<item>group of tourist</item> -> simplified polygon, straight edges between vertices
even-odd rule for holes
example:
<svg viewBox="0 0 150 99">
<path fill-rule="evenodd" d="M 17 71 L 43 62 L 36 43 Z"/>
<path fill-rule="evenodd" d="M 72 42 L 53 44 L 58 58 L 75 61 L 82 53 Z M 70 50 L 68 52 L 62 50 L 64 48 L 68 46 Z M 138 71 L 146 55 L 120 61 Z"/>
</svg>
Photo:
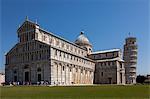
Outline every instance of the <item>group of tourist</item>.
<svg viewBox="0 0 150 99">
<path fill-rule="evenodd" d="M 25 82 L 9 82 L 8 86 L 9 85 L 12 86 L 15 85 L 13 86 L 20 85 L 49 85 L 49 82 L 47 81 L 38 81 L 37 83 Z M 7 84 L 6 83 L 6 85 L 7 85 Z"/>
</svg>

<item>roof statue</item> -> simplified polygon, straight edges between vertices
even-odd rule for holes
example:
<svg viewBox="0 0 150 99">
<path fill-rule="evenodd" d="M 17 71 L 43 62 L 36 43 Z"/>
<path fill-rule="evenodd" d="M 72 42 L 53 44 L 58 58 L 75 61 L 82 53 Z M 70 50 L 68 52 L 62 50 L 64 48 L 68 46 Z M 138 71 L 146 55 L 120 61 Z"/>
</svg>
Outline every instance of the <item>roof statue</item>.
<svg viewBox="0 0 150 99">
<path fill-rule="evenodd" d="M 28 21 L 28 16 L 26 16 L 25 20 Z"/>
</svg>

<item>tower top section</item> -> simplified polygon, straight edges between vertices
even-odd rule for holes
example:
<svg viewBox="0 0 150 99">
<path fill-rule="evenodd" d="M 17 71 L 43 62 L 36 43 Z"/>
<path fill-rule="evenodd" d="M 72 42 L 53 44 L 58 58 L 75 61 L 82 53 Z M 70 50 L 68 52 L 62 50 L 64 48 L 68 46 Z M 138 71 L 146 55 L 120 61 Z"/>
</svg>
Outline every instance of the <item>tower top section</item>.
<svg viewBox="0 0 150 99">
<path fill-rule="evenodd" d="M 125 40 L 126 44 L 136 44 L 137 40 L 136 37 L 127 37 Z"/>
</svg>

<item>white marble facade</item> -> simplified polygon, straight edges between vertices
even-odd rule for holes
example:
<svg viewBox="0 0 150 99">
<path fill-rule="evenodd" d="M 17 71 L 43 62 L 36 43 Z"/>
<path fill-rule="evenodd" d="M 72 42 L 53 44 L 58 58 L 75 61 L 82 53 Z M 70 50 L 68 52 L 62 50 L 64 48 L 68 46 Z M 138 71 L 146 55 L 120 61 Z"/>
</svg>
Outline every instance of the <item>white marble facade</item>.
<svg viewBox="0 0 150 99">
<path fill-rule="evenodd" d="M 34 84 L 38 82 L 39 81 L 45 81 L 52 85 L 62 85 L 83 84 L 93 84 L 94 74 L 95 65 L 94 61 L 88 58 L 87 59 L 87 55 L 91 52 L 92 47 L 89 42 L 89 41 L 85 40 L 86 42 L 84 47 L 84 37 L 86 40 L 86 37 L 84 36 L 78 38 L 79 43 L 81 39 L 82 46 L 79 45 L 66 40 L 62 38 L 44 30 L 40 28 L 38 24 L 34 24 L 36 23 L 26 20 L 25 21 L 20 28 L 17 30 L 19 42 L 6 54 L 6 64 L 5 68 L 6 76 L 6 82 L 19 82 L 24 83 L 28 82 Z"/>
</svg>

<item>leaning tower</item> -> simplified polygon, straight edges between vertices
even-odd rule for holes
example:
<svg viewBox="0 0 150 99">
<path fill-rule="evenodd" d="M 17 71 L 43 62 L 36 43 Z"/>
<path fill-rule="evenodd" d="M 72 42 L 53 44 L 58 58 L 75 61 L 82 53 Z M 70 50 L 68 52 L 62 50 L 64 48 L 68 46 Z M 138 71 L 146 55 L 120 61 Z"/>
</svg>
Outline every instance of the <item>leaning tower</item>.
<svg viewBox="0 0 150 99">
<path fill-rule="evenodd" d="M 129 37 L 125 39 L 124 52 L 123 58 L 125 62 L 124 64 L 125 68 L 125 72 L 126 82 L 128 84 L 135 84 L 136 82 L 136 72 L 137 58 L 137 45 L 136 38 L 134 37 Z"/>
</svg>

